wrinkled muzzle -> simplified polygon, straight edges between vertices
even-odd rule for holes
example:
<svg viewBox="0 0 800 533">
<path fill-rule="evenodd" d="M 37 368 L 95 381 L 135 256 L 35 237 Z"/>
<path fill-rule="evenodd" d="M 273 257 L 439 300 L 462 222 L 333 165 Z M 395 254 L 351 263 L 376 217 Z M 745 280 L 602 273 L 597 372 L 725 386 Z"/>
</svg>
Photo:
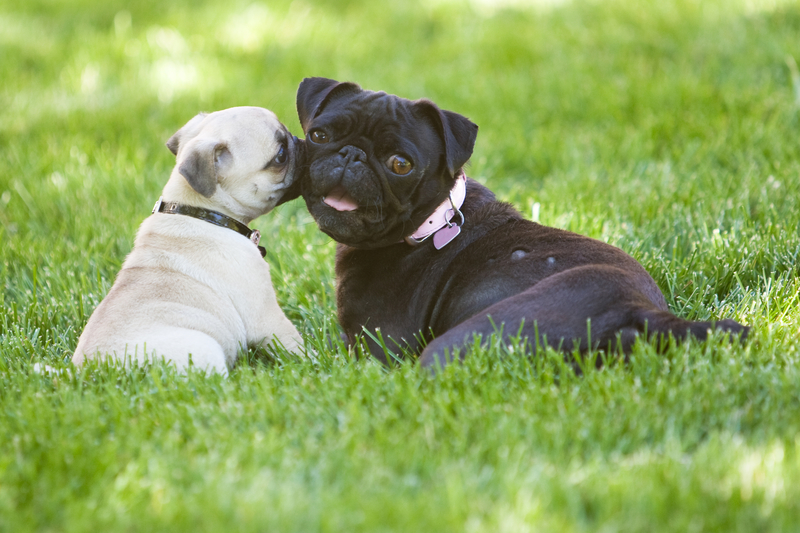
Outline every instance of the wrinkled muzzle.
<svg viewBox="0 0 800 533">
<path fill-rule="evenodd" d="M 369 207 L 382 205 L 384 196 L 380 182 L 380 178 L 370 166 L 366 154 L 359 148 L 352 146 L 346 146 L 334 154 L 315 161 L 310 165 L 309 172 L 312 194 L 319 196 L 325 204 L 337 211 L 344 212 L 356 211 L 360 208 L 368 209 Z"/>
<path fill-rule="evenodd" d="M 303 193 L 308 208 L 321 230 L 338 242 L 361 248 L 373 248 L 398 242 L 402 237 L 402 229 L 396 226 L 403 217 L 403 210 L 393 208 L 397 201 L 383 175 L 373 169 L 365 152 L 354 146 L 348 145 L 333 153 L 322 156 L 311 162 L 304 178 Z"/>
</svg>

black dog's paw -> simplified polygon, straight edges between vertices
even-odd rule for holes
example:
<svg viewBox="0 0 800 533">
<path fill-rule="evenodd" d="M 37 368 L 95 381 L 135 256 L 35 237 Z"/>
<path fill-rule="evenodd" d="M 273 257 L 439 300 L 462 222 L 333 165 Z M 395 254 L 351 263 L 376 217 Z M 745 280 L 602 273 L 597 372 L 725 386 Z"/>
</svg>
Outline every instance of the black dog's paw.
<svg viewBox="0 0 800 533">
<path fill-rule="evenodd" d="M 738 339 L 742 344 L 746 341 L 749 334 L 750 328 L 749 326 L 745 326 L 731 319 L 725 319 L 716 322 L 715 326 L 717 330 L 721 330 L 729 333 L 729 337 L 732 343 L 733 342 Z"/>
</svg>

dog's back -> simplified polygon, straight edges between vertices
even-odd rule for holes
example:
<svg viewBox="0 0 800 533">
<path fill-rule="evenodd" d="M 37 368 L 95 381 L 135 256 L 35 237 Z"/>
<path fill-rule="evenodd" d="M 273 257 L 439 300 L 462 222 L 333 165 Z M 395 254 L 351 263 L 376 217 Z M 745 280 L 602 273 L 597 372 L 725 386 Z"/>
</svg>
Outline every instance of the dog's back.
<svg viewBox="0 0 800 533">
<path fill-rule="evenodd" d="M 191 364 L 199 368 L 226 374 L 241 349 L 278 341 L 287 349 L 297 351 L 302 343 L 299 334 L 278 306 L 268 268 L 257 247 L 257 234 L 246 226 L 252 219 L 270 211 L 291 188 L 302 145 L 269 110 L 243 106 L 196 116 L 170 138 L 166 145 L 176 156 L 176 163 L 153 214 L 142 223 L 132 250 L 107 297 L 92 314 L 72 359 L 77 365 L 92 357 L 142 361 L 165 358 L 182 370 Z"/>
<path fill-rule="evenodd" d="M 239 307 L 250 308 L 260 301 L 244 303 L 240 300 L 252 298 L 253 292 L 236 270 L 250 272 L 249 278 L 271 286 L 267 264 L 253 252 L 251 243 L 243 239 L 231 244 L 225 235 L 226 229 L 210 227 L 204 222 L 190 219 L 178 221 L 169 215 L 151 215 L 142 225 L 133 250 L 127 258 L 111 290 L 92 315 L 81 336 L 72 362 L 82 363 L 86 355 L 109 354 L 115 358 L 141 362 L 166 357 L 180 367 L 187 366 L 191 354 L 192 365 L 225 373 L 227 365 L 232 364 L 238 351 L 247 344 L 245 326 L 235 302 L 240 301 Z"/>
</svg>

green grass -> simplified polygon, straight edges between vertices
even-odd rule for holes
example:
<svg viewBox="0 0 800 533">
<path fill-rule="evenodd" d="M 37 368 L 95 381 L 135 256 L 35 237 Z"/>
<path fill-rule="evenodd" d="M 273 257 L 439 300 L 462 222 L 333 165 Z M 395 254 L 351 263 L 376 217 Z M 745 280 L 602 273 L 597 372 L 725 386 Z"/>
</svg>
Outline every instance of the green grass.
<svg viewBox="0 0 800 533">
<path fill-rule="evenodd" d="M 0 531 L 407 531 L 411 532 L 640 531 L 795 531 L 800 523 L 800 77 L 800 2 L 776 0 L 505 2 L 443 0 L 414 2 L 334 1 L 207 2 L 0 0 L 0 422 Z M 35 362 L 64 368 L 84 324 L 110 286 L 174 164 L 164 141 L 194 114 L 242 104 L 269 107 L 299 134 L 293 96 L 302 77 L 316 75 L 356 81 L 366 88 L 431 99 L 474 120 L 481 128 L 469 173 L 531 217 L 616 244 L 638 258 L 654 276 L 675 313 L 692 318 L 733 318 L 753 326 L 749 344 L 731 347 L 720 339 L 676 347 L 663 354 L 639 344 L 627 366 L 614 360 L 579 377 L 553 352 L 530 360 L 506 345 L 474 350 L 466 363 L 432 379 L 410 362 L 388 371 L 321 342 L 337 330 L 333 292 L 333 243 L 318 230 L 300 202 L 289 203 L 254 223 L 268 238 L 274 285 L 284 310 L 321 354 L 316 362 L 249 354 L 227 380 L 193 374 L 183 378 L 164 365 L 130 371 L 95 364 L 56 379 L 33 372 Z"/>
</svg>

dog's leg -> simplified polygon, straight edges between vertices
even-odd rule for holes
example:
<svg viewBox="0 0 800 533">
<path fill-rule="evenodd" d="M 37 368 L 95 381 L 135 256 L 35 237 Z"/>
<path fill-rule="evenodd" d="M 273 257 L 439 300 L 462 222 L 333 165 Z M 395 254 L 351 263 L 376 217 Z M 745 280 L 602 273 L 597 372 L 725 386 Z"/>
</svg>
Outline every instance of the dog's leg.
<svg viewBox="0 0 800 533">
<path fill-rule="evenodd" d="M 422 366 L 446 364 L 453 359 L 453 351 L 471 342 L 476 333 L 486 339 L 501 328 L 504 340 L 519 334 L 528 339 L 531 351 L 535 353 L 538 346 L 549 346 L 567 351 L 577 348 L 583 351 L 588 350 L 590 341 L 593 346 L 616 339 L 616 332 L 623 333 L 623 348 L 632 346 L 638 331 L 636 319 L 632 311 L 635 307 L 656 307 L 641 292 L 632 288 L 625 272 L 610 268 L 583 267 L 565 271 L 547 278 L 525 291 L 499 302 L 452 328 L 429 343 L 419 359 Z M 462 349 L 458 358 L 463 358 L 464 354 Z"/>
<path fill-rule="evenodd" d="M 229 374 L 224 351 L 218 340 L 200 331 L 177 327 L 165 326 L 153 330 L 140 340 L 128 344 L 135 349 L 127 349 L 127 356 L 132 358 L 142 363 L 160 359 L 173 363 L 179 372 L 185 373 L 189 367 L 209 373 L 218 373 L 225 377 Z"/>
<path fill-rule="evenodd" d="M 742 325 L 733 320 L 727 319 L 714 322 L 708 321 L 689 321 L 676 316 L 668 312 L 651 309 L 641 309 L 636 314 L 639 331 L 646 331 L 649 339 L 653 339 L 658 341 L 667 340 L 671 334 L 678 341 L 684 340 L 690 335 L 698 340 L 703 341 L 707 339 L 709 332 L 716 330 L 727 332 L 732 342 L 737 339 L 743 343 L 746 339 L 750 328 Z"/>
<path fill-rule="evenodd" d="M 225 362 L 225 355 L 220 345 L 214 341 L 212 345 L 209 340 L 209 344 L 203 345 L 197 345 L 193 347 L 187 346 L 185 352 L 179 355 L 171 357 L 170 360 L 175 363 L 176 367 L 181 373 L 185 373 L 189 367 L 203 371 L 209 374 L 217 373 L 227 378 L 228 373 L 228 368 Z"/>
<path fill-rule="evenodd" d="M 282 312 L 275 302 L 272 318 L 266 326 L 264 336 L 252 345 L 256 346 L 260 346 L 266 349 L 273 347 L 277 344 L 289 351 L 297 355 L 304 355 L 304 345 L 302 337 L 299 333 L 294 325 Z"/>
<path fill-rule="evenodd" d="M 568 352 L 576 348 L 583 352 L 590 348 L 619 349 L 624 353 L 629 353 L 638 336 L 646 334 L 650 338 L 672 334 L 675 339 L 682 340 L 689 334 L 703 341 L 711 329 L 717 328 L 730 332 L 732 337 L 747 334 L 747 328 L 727 319 L 716 323 L 686 321 L 661 308 L 647 294 L 653 294 L 648 280 L 633 277 L 627 272 L 611 267 L 598 267 L 590 266 L 572 269 L 552 276 L 523 292 L 499 302 L 445 332 L 429 343 L 420 356 L 420 364 L 424 366 L 444 365 L 453 360 L 455 350 L 460 349 L 458 357 L 463 359 L 465 346 L 472 342 L 475 334 L 486 338 L 502 328 L 503 339 L 514 338 L 518 333 L 528 339 L 531 352 L 535 353 L 537 346 L 548 346 Z"/>
</svg>

